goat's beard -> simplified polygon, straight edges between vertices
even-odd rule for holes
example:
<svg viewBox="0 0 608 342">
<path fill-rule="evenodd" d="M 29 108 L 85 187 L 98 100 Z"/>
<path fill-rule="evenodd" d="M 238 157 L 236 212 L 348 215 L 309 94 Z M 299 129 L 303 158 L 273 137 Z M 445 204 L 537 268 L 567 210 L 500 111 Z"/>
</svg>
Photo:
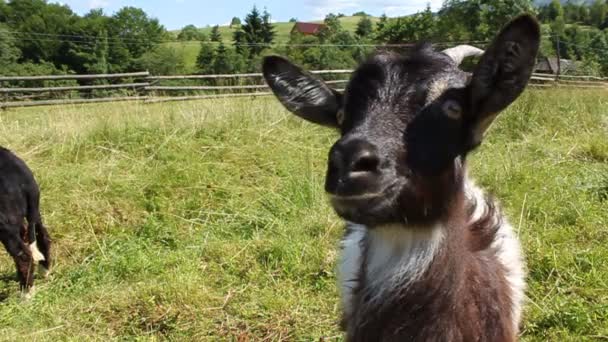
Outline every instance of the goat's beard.
<svg viewBox="0 0 608 342">
<path fill-rule="evenodd" d="M 335 196 L 331 196 L 331 203 L 336 213 L 345 220 L 354 223 L 365 225 L 371 228 L 377 226 L 395 223 L 403 223 L 404 219 L 401 214 L 399 208 L 400 199 L 404 186 L 405 182 L 396 182 L 381 193 L 375 196 L 343 197 Z"/>
<path fill-rule="evenodd" d="M 371 198 L 357 199 L 352 199 L 337 197 L 331 197 L 331 203 L 336 213 L 345 220 L 354 223 L 364 225 L 371 229 L 375 227 L 387 225 L 401 225 L 405 228 L 414 226 L 419 227 L 430 225 L 434 223 L 438 220 L 446 213 L 447 207 L 443 201 L 439 202 L 424 200 L 409 188 L 402 184 L 386 192 L 381 196 Z"/>
</svg>

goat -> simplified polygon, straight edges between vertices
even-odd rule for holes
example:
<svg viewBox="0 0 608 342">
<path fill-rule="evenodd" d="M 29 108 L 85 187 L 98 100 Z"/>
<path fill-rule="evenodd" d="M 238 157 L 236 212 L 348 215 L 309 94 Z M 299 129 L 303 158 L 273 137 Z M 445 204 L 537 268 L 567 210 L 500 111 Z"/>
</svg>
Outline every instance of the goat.
<svg viewBox="0 0 608 342">
<path fill-rule="evenodd" d="M 422 44 L 408 56 L 387 52 L 377 52 L 355 70 L 344 93 L 331 89 L 328 85 L 280 56 L 267 56 L 263 62 L 263 73 L 267 83 L 283 105 L 297 116 L 316 124 L 337 128 L 342 135 L 330 150 L 325 185 L 334 211 L 347 222 L 339 273 L 343 309 L 342 325 L 348 341 L 512 341 L 517 339 L 525 286 L 524 263 L 518 240 L 493 199 L 485 195 L 468 177 L 465 166 L 466 156 L 478 146 L 493 120 L 524 91 L 532 72 L 540 42 L 540 27 L 533 17 L 524 14 L 507 24 L 484 52 L 470 46 L 461 46 L 441 52 L 436 51 L 428 44 Z M 472 73 L 463 72 L 458 66 L 463 58 L 482 54 Z"/>
<path fill-rule="evenodd" d="M 39 209 L 39 201 L 40 195 L 39 188 L 31 171 L 24 161 L 7 149 L 0 147 L 0 240 L 14 260 L 16 265 L 17 273 L 22 292 L 27 298 L 31 293 L 33 288 L 34 270 L 34 263 L 39 262 L 43 276 L 47 276 L 50 269 L 51 256 L 50 255 L 51 241 L 47 230 L 43 224 Z"/>
</svg>

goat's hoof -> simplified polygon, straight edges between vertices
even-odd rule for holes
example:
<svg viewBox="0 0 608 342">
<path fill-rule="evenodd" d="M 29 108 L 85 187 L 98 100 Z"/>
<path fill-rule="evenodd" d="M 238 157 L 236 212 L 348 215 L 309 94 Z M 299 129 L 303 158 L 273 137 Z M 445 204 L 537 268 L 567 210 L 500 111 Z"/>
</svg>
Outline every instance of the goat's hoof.
<svg viewBox="0 0 608 342">
<path fill-rule="evenodd" d="M 42 278 L 47 279 L 50 273 L 50 269 L 47 268 L 43 266 L 39 266 L 39 273 Z"/>
<path fill-rule="evenodd" d="M 27 301 L 31 300 L 33 297 L 35 293 L 35 286 L 31 286 L 31 287 L 24 289 L 21 290 L 21 296 L 22 300 Z"/>
</svg>

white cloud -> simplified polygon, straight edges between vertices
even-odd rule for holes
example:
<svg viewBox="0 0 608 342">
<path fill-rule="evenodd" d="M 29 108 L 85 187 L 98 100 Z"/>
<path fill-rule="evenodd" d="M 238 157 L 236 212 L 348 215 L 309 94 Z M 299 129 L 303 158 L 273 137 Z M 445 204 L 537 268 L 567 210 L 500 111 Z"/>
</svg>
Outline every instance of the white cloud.
<svg viewBox="0 0 608 342">
<path fill-rule="evenodd" d="M 412 1 L 398 0 L 306 0 L 305 3 L 307 7 L 311 8 L 316 19 L 322 19 L 329 13 L 339 13 L 350 14 L 355 11 L 364 10 L 372 11 L 381 13 L 385 13 L 390 17 L 411 14 L 421 11 L 429 4 L 432 10 L 438 10 L 441 6 L 444 0 L 416 0 Z"/>
<path fill-rule="evenodd" d="M 95 9 L 108 7 L 110 4 L 111 3 L 107 0 L 89 0 L 88 4 L 88 8 L 91 9 Z"/>
<path fill-rule="evenodd" d="M 321 19 L 325 17 L 328 13 L 337 13 L 358 8 L 361 1 L 354 0 L 308 0 L 304 3 L 313 9 L 313 15 L 316 17 L 313 19 Z"/>
<path fill-rule="evenodd" d="M 376 5 L 381 8 L 383 12 L 387 14 L 387 16 L 392 17 L 402 15 L 412 14 L 421 11 L 425 9 L 428 4 L 432 10 L 436 10 L 440 8 L 443 2 L 442 0 L 434 0 L 428 1 L 424 0 L 420 1 L 407 1 L 385 0 L 381 0 L 379 1 L 365 1 L 365 2 Z"/>
</svg>

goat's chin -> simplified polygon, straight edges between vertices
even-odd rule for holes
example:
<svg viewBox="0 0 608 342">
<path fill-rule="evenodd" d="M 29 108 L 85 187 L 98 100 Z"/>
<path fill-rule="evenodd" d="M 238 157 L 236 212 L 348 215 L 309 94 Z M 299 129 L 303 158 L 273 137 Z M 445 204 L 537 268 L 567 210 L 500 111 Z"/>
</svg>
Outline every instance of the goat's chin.
<svg viewBox="0 0 608 342">
<path fill-rule="evenodd" d="M 399 213 L 397 202 L 400 186 L 395 184 L 379 194 L 364 194 L 357 196 L 350 196 L 346 197 L 330 195 L 330 201 L 336 213 L 342 218 L 347 221 L 372 227 L 392 223 L 403 222 L 403 218 Z"/>
<path fill-rule="evenodd" d="M 340 196 L 330 195 L 331 204 L 338 215 L 345 220 L 354 223 L 364 225 L 371 229 L 378 226 L 391 225 L 396 224 L 401 225 L 405 228 L 412 226 L 418 227 L 430 225 L 434 223 L 444 214 L 445 210 L 444 206 L 438 204 L 425 206 L 423 201 L 403 183 L 399 182 L 380 194 L 365 194 L 358 196 L 350 196 L 346 197 Z"/>
</svg>

